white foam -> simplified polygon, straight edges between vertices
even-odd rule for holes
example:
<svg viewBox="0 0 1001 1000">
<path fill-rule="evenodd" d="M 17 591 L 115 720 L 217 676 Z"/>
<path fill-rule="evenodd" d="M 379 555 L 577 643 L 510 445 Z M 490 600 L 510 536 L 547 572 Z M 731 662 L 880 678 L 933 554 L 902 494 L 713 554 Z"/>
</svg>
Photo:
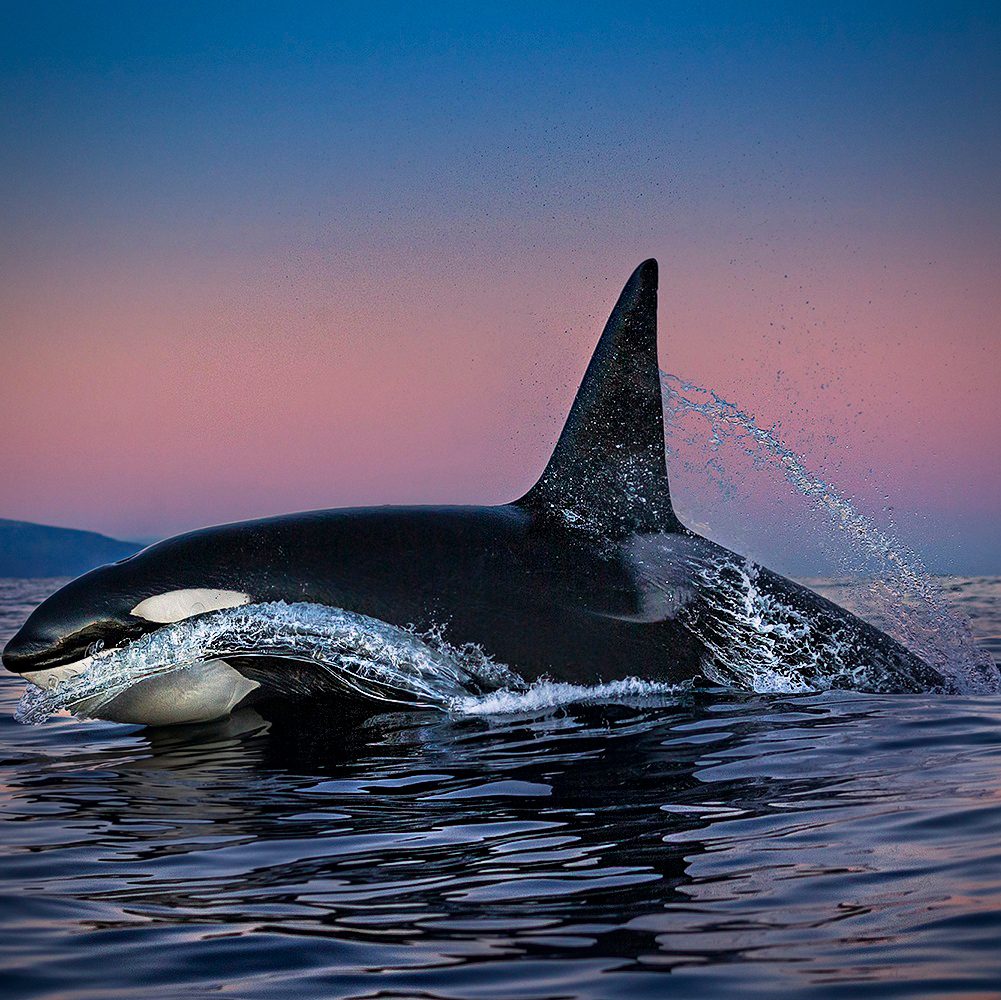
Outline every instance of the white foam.
<svg viewBox="0 0 1001 1000">
<path fill-rule="evenodd" d="M 448 707 L 455 714 L 475 716 L 518 714 L 533 714 L 573 704 L 638 703 L 661 703 L 675 698 L 691 688 L 690 682 L 676 685 L 655 682 L 630 677 L 620 680 L 590 685 L 577 684 L 543 679 L 535 682 L 523 690 L 502 689 L 478 696 L 466 696 L 453 699 Z"/>
<path fill-rule="evenodd" d="M 880 687 L 880 668 L 875 664 L 863 667 L 851 653 L 851 631 L 831 626 L 815 630 L 810 616 L 777 595 L 765 592 L 759 585 L 759 566 L 736 559 L 692 562 L 695 578 L 705 597 L 703 617 L 693 616 L 686 624 L 704 643 L 709 654 L 702 666 L 707 677 L 716 683 L 762 693 L 809 693 L 837 687 Z"/>
</svg>

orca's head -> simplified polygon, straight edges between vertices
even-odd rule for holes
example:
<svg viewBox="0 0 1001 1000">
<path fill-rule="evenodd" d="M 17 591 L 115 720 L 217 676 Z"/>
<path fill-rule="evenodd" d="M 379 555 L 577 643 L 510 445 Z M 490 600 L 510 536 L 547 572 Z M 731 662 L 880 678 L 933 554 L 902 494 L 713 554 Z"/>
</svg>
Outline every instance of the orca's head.
<svg viewBox="0 0 1001 1000">
<path fill-rule="evenodd" d="M 160 543 L 120 562 L 99 567 L 70 582 L 37 607 L 2 651 L 3 666 L 42 687 L 78 672 L 98 650 L 120 647 L 155 629 L 204 613 L 251 602 L 251 594 L 227 586 L 217 573 L 195 577 L 194 568 L 166 543 Z"/>
</svg>

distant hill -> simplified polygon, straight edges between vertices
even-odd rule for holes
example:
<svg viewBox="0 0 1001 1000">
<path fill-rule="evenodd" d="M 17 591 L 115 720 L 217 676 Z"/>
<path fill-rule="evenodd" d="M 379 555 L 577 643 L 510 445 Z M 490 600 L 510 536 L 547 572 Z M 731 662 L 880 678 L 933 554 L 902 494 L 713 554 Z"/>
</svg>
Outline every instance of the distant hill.
<svg viewBox="0 0 1001 1000">
<path fill-rule="evenodd" d="M 97 566 L 127 557 L 143 547 L 138 543 L 122 541 L 92 532 L 35 524 L 28 522 L 0 519 L 0 577 L 45 577 L 76 576 Z"/>
</svg>

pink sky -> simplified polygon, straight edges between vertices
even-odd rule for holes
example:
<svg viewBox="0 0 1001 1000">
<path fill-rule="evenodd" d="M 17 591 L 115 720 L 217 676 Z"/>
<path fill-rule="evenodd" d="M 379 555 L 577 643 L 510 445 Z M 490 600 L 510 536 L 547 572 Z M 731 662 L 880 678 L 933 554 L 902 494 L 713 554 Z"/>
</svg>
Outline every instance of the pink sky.
<svg viewBox="0 0 1001 1000">
<path fill-rule="evenodd" d="M 660 258 L 662 366 L 714 388 L 770 424 L 833 480 L 877 513 L 888 496 L 906 540 L 940 564 L 982 565 L 985 551 L 1001 561 L 1001 373 L 997 358 L 1001 309 L 1001 145 L 995 26 L 963 14 L 775 15 L 644 14 L 642 34 L 626 33 L 638 12 L 602 10 L 475 18 L 441 11 L 432 24 L 402 10 L 378 20 L 327 12 L 288 23 L 207 23 L 164 10 L 159 36 L 141 22 L 89 23 L 59 33 L 24 23 L 16 56 L 0 64 L 12 101 L 0 152 L 8 181 L 0 192 L 0 422 L 0 515 L 143 538 L 230 519 L 317 507 L 378 503 L 508 501 L 540 472 L 608 311 L 630 270 L 648 255 Z M 679 506 L 703 520 L 698 484 L 675 469 Z"/>
<path fill-rule="evenodd" d="M 498 502 L 517 496 L 540 470 L 617 289 L 644 251 L 657 250 L 662 262 L 661 322 L 662 366 L 724 393 L 766 424 L 779 420 L 783 436 L 846 489 L 875 501 L 886 493 L 898 511 L 993 521 L 1001 498 L 995 318 L 1001 304 L 991 270 L 974 260 L 934 259 L 917 249 L 819 247 L 757 250 L 699 246 L 694 254 L 665 241 L 661 246 L 597 249 L 458 263 L 446 255 L 373 268 L 329 253 L 299 251 L 211 260 L 65 261 L 54 267 L 27 267 L 3 306 L 3 326 L 12 332 L 6 351 L 0 507 L 5 516 L 86 527 L 125 537 L 149 537 L 209 523 L 310 507 L 403 502 Z M 678 469 L 676 491 L 685 510 L 700 510 Z"/>
</svg>

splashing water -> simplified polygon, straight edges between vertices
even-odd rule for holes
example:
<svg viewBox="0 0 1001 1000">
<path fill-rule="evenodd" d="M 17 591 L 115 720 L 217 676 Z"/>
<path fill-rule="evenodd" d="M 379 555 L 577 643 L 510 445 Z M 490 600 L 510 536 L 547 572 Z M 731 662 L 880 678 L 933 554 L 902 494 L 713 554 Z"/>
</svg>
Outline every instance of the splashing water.
<svg viewBox="0 0 1001 1000">
<path fill-rule="evenodd" d="M 720 450 L 729 442 L 758 467 L 776 462 L 786 480 L 828 521 L 853 554 L 856 572 L 863 567 L 866 579 L 852 589 L 856 606 L 852 609 L 892 635 L 945 676 L 955 690 L 972 693 L 1001 691 L 1001 675 L 989 653 L 975 642 L 968 622 L 949 602 L 915 555 L 860 511 L 837 488 L 807 468 L 802 458 L 780 440 L 774 429 L 761 428 L 750 414 L 711 390 L 662 371 L 661 381 L 669 435 L 688 414 L 701 418 L 708 424 L 711 455 L 705 468 L 729 498 L 736 492 L 728 477 Z M 775 635 L 774 622 L 764 622 L 758 634 L 770 638 Z M 790 678 L 793 685 L 803 682 L 801 678 Z M 753 591 L 753 581 L 749 581 L 746 593 Z"/>
<path fill-rule="evenodd" d="M 681 618 L 706 647 L 701 667 L 706 678 L 719 685 L 762 693 L 804 694 L 840 689 L 888 693 L 922 690 L 959 694 L 965 689 L 952 676 L 932 671 L 923 661 L 875 645 L 860 633 L 857 621 L 822 606 L 804 606 L 790 593 L 769 583 L 769 572 L 737 556 L 715 555 L 711 558 L 689 559 L 696 590 L 703 596 L 701 613 L 695 603 L 683 609 Z"/>
<path fill-rule="evenodd" d="M 711 681 L 729 686 L 746 687 L 758 693 L 806 693 L 834 686 L 843 666 L 842 649 L 847 647 L 846 636 L 837 631 L 821 636 L 815 632 L 808 617 L 779 599 L 763 593 L 758 586 L 758 567 L 752 563 L 713 560 L 693 562 L 693 568 L 701 589 L 712 597 L 713 614 L 707 627 L 694 620 L 690 625 L 703 641 L 709 654 L 703 662 L 703 669 Z M 855 676 L 855 682 L 865 679 Z"/>
<path fill-rule="evenodd" d="M 541 679 L 518 691 L 508 686 L 481 695 L 461 697 L 453 700 L 449 708 L 456 713 L 477 716 L 512 714 L 531 714 L 571 704 L 600 704 L 607 703 L 640 704 L 647 707 L 676 702 L 679 695 L 691 690 L 693 683 L 688 681 L 677 684 L 670 684 L 630 677 L 616 681 L 587 685 Z"/>
<path fill-rule="evenodd" d="M 64 708 L 91 717 L 123 691 L 140 682 L 180 670 L 209 659 L 239 656 L 267 656 L 312 662 L 336 688 L 375 699 L 414 706 L 448 708 L 456 699 L 505 685 L 514 689 L 521 683 L 517 675 L 491 660 L 477 646 L 451 647 L 436 632 L 423 636 L 366 616 L 316 604 L 272 602 L 218 611 L 161 628 L 123 647 L 96 653 L 82 671 L 46 690 L 31 685 L 19 703 L 15 718 L 27 724 L 37 724 Z"/>
<path fill-rule="evenodd" d="M 450 646 L 437 630 L 422 635 L 366 616 L 317 604 L 273 602 L 222 610 L 163 627 L 123 647 L 94 654 L 84 668 L 66 680 L 45 690 L 30 684 L 17 707 L 16 720 L 35 726 L 63 709 L 91 717 L 122 692 L 143 681 L 180 671 L 205 660 L 246 655 L 283 657 L 314 664 L 337 689 L 384 702 L 437 709 L 467 715 L 534 713 L 575 702 L 630 701 L 660 701 L 691 686 L 653 683 L 635 678 L 589 686 L 541 680 L 529 685 L 511 669 L 490 659 L 477 645 Z"/>
</svg>

